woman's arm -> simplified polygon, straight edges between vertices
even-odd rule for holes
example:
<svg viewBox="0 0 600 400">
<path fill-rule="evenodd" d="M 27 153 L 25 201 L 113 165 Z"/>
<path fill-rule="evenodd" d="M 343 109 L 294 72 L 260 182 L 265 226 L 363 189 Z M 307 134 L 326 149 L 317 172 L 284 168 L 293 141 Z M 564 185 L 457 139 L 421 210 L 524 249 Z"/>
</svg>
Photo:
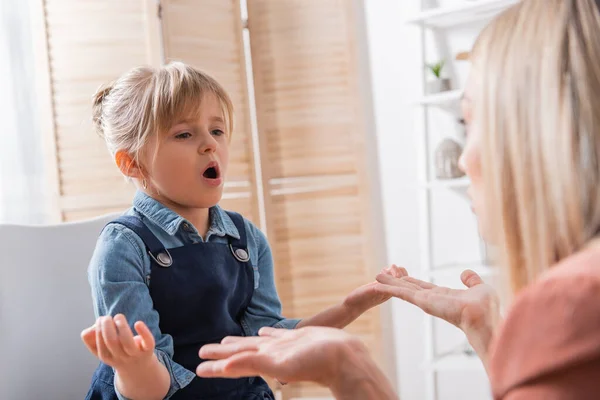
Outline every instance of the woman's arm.
<svg viewBox="0 0 600 400">
<path fill-rule="evenodd" d="M 545 278 L 522 291 L 514 301 L 490 348 L 489 370 L 490 380 L 496 398 L 503 399 L 547 398 L 552 399 L 593 398 L 600 390 L 600 303 L 600 278 L 595 275 L 596 264 L 590 266 L 591 274 L 577 273 L 577 265 L 568 265 L 549 272 L 557 275 Z"/>
<path fill-rule="evenodd" d="M 341 359 L 341 363 L 339 375 L 340 378 L 331 385 L 330 388 L 336 399 L 344 400 L 367 399 L 376 399 L 387 400 L 398 399 L 391 385 L 383 373 L 368 354 L 364 346 L 359 350 L 346 348 L 345 354 Z"/>
</svg>

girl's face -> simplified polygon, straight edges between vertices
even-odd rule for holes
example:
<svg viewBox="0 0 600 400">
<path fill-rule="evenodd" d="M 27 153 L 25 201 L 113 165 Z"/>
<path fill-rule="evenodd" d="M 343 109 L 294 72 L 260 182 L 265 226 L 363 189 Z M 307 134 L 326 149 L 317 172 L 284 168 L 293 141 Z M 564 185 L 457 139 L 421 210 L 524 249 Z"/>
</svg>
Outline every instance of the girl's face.
<svg viewBox="0 0 600 400">
<path fill-rule="evenodd" d="M 142 163 L 146 170 L 147 192 L 161 202 L 176 209 L 187 208 L 209 208 L 217 204 L 221 199 L 229 160 L 229 134 L 220 101 L 214 94 L 206 94 L 202 99 L 198 110 L 187 118 L 178 121 L 166 132 L 161 132 L 156 140 L 151 140 L 142 153 Z"/>
</svg>

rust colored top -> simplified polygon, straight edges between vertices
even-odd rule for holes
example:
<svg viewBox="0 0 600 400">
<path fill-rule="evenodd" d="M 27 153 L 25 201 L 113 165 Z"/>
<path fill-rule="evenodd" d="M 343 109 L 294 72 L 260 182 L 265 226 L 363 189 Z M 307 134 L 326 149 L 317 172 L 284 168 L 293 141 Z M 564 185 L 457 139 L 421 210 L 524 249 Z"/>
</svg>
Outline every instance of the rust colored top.
<svg viewBox="0 0 600 400">
<path fill-rule="evenodd" d="M 493 395 L 495 400 L 533 400 L 600 399 L 600 247 L 591 247 L 562 261 L 544 275 L 540 280 L 524 289 L 516 298 L 490 347 L 489 372 Z"/>
</svg>

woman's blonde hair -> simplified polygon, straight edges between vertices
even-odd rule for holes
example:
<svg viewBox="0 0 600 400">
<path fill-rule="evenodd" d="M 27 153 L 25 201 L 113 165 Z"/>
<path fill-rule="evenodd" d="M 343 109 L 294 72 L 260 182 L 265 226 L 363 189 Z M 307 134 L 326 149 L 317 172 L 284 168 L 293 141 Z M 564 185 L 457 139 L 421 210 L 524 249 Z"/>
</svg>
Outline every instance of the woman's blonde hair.
<svg viewBox="0 0 600 400">
<path fill-rule="evenodd" d="M 533 281 L 554 264 L 581 249 L 597 234 L 600 227 L 600 15 L 594 0 L 524 0 L 503 13 L 484 29 L 473 48 L 473 61 L 481 80 L 473 96 L 473 119 L 482 135 L 482 165 L 486 207 L 485 216 L 491 228 L 490 239 L 498 248 L 499 262 L 507 268 L 509 280 L 513 293 Z"/>
<path fill-rule="evenodd" d="M 168 130 L 181 119 L 197 113 L 205 94 L 215 95 L 221 105 L 228 133 L 231 134 L 233 127 L 233 105 L 226 91 L 216 80 L 201 71 L 180 62 L 172 62 L 159 68 L 143 67 L 134 68 L 115 81 L 98 90 L 94 97 L 93 106 L 93 120 L 97 133 L 104 138 L 111 155 L 115 156 L 118 151 L 126 151 L 138 165 L 140 152 L 152 136 L 158 138 L 157 134 Z"/>
</svg>

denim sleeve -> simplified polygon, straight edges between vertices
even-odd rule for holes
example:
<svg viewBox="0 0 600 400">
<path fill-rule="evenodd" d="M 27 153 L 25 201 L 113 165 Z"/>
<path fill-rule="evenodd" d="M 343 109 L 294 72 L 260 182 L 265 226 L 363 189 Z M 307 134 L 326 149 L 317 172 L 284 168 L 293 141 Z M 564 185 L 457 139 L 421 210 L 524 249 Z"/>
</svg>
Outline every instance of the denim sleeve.
<svg viewBox="0 0 600 400">
<path fill-rule="evenodd" d="M 265 234 L 250 222 L 245 221 L 249 251 L 251 262 L 255 272 L 255 280 L 258 279 L 259 283 L 255 287 L 253 295 L 245 315 L 242 319 L 242 324 L 246 334 L 249 336 L 256 336 L 260 328 L 267 326 L 271 327 L 291 329 L 295 328 L 300 321 L 299 319 L 287 319 L 281 316 L 281 304 L 276 289 L 274 277 L 274 265 L 270 247 Z"/>
<path fill-rule="evenodd" d="M 96 317 L 109 315 L 114 316 L 121 313 L 125 316 L 132 330 L 135 321 L 144 321 L 153 334 L 156 342 L 155 353 L 158 359 L 167 369 L 171 378 L 171 383 L 166 399 L 170 398 L 175 392 L 189 384 L 196 375 L 172 360 L 174 350 L 172 336 L 161 333 L 159 327 L 159 314 L 154 308 L 147 283 L 149 278 L 150 268 L 149 256 L 142 250 L 145 246 L 142 240 L 133 231 L 119 224 L 109 224 L 100 235 L 88 269 L 88 277 L 91 287 L 95 313 Z M 116 393 L 121 400 L 125 399 L 120 393 Z"/>
</svg>

